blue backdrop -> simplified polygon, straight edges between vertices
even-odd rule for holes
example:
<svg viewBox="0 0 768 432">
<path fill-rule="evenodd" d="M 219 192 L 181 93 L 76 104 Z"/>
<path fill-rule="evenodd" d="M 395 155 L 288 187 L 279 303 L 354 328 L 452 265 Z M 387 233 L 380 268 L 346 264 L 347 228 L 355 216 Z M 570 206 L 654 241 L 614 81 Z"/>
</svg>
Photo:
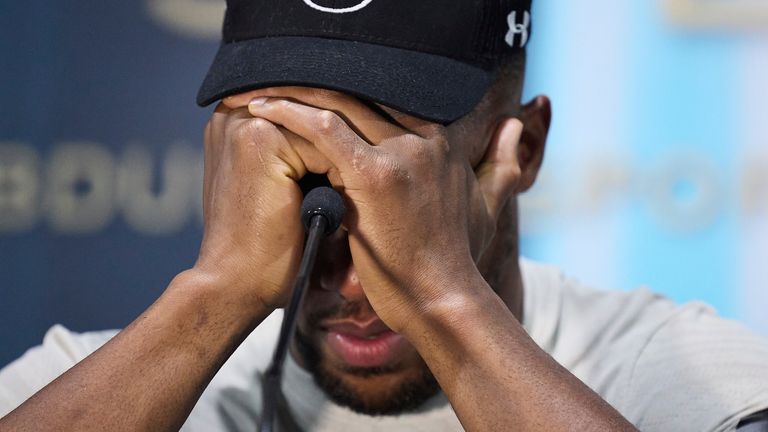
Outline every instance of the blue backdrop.
<svg viewBox="0 0 768 432">
<path fill-rule="evenodd" d="M 217 43 L 176 34 L 149 15 L 146 3 L 102 0 L 3 2 L 0 11 L 1 92 L 0 144 L 0 365 L 20 355 L 26 348 L 39 343 L 46 329 L 57 322 L 79 331 L 125 326 L 155 299 L 177 272 L 193 264 L 201 235 L 196 203 L 201 189 L 195 162 L 182 169 L 167 166 L 166 160 L 187 150 L 194 160 L 201 145 L 201 134 L 209 113 L 193 104 L 195 92 L 215 51 Z M 154 202 L 146 191 L 156 192 Z"/>
<path fill-rule="evenodd" d="M 708 9 L 721 2 L 690 0 L 558 2 L 539 0 L 534 11 L 536 32 L 531 47 L 527 94 L 549 93 L 555 101 L 555 120 L 542 182 L 523 200 L 523 253 L 561 266 L 569 273 L 599 287 L 624 289 L 647 284 L 681 302 L 699 298 L 714 304 L 726 315 L 744 320 L 762 333 L 768 330 L 763 282 L 768 276 L 768 187 L 765 114 L 768 110 L 768 43 L 764 34 L 749 30 L 766 23 L 735 19 L 756 15 L 749 9 L 735 11 L 728 23 L 712 20 Z M 175 274 L 193 264 L 200 239 L 201 133 L 210 111 L 194 106 L 194 94 L 214 53 L 222 3 L 214 0 L 147 0 L 128 2 L 105 0 L 31 0 L 23 2 L 0 1 L 0 284 L 0 366 L 39 343 L 45 331 L 56 322 L 78 331 L 124 327 L 156 298 Z M 765 8 L 758 3 L 741 2 L 739 8 Z"/>
</svg>

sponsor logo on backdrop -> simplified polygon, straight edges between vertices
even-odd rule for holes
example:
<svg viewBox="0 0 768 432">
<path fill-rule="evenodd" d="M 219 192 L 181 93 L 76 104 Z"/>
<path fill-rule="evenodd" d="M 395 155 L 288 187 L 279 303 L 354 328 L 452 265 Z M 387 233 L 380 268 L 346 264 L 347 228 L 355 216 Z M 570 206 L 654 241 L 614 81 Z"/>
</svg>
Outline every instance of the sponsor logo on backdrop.
<svg viewBox="0 0 768 432">
<path fill-rule="evenodd" d="M 44 154 L 29 144 L 0 142 L 0 235 L 23 233 L 42 228 L 61 234 L 78 235 L 98 233 L 113 223 L 122 222 L 143 236 L 172 235 L 194 223 L 201 227 L 202 154 L 192 146 L 180 142 L 173 144 L 161 155 L 150 152 L 149 147 L 134 143 L 117 153 L 108 146 L 90 142 L 60 143 Z M 610 213 L 630 204 L 638 205 L 651 221 L 663 229 L 676 233 L 695 234 L 712 227 L 722 216 L 735 211 L 744 219 L 756 220 L 768 215 L 768 152 L 749 155 L 738 168 L 739 176 L 735 179 L 725 175 L 717 161 L 695 150 L 664 154 L 652 164 L 641 166 L 620 155 L 584 156 L 594 164 L 580 167 L 571 179 L 545 169 L 533 190 L 521 197 L 522 235 L 534 235 L 567 224 L 576 216 L 596 216 Z"/>
<path fill-rule="evenodd" d="M 180 142 L 170 145 L 164 155 L 159 157 L 140 144 L 130 144 L 118 156 L 108 146 L 91 142 L 73 142 L 59 143 L 44 157 L 31 144 L 0 142 L 0 235 L 25 233 L 37 228 L 46 228 L 55 233 L 71 235 L 84 235 L 98 233 L 119 219 L 140 234 L 150 236 L 174 234 L 185 228 L 193 220 L 202 221 L 201 187 L 202 183 L 202 155 L 191 146 Z"/>
<path fill-rule="evenodd" d="M 192 38 L 219 40 L 225 7 L 225 0 L 144 0 L 147 14 L 162 27 L 179 35 Z"/>
<path fill-rule="evenodd" d="M 674 22 L 679 24 L 706 27 L 768 27 L 768 3 L 764 0 L 664 0 L 668 17 Z"/>
</svg>

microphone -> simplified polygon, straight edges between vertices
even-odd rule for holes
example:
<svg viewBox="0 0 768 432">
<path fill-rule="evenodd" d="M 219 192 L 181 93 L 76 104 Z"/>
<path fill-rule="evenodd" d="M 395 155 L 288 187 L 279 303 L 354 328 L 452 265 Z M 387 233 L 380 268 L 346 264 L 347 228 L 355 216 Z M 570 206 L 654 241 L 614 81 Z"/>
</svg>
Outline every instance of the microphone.
<svg viewBox="0 0 768 432">
<path fill-rule="evenodd" d="M 329 187 L 317 187 L 309 192 L 303 201 L 301 208 L 301 221 L 308 232 L 314 224 L 320 222 L 314 222 L 316 217 L 320 216 L 324 219 L 325 227 L 325 235 L 331 235 L 339 228 L 343 220 L 346 210 L 342 199 L 338 192 Z"/>
<path fill-rule="evenodd" d="M 341 225 L 345 212 L 345 207 L 342 199 L 338 192 L 327 186 L 321 186 L 313 189 L 306 194 L 301 207 L 301 221 L 308 232 L 308 236 L 303 255 L 295 282 L 291 300 L 284 314 L 277 346 L 270 365 L 265 373 L 262 385 L 262 412 L 259 431 L 264 432 L 272 432 L 273 430 L 278 401 L 282 396 L 280 386 L 283 370 L 283 366 L 291 338 L 295 332 L 297 315 L 301 307 L 314 265 L 321 240 L 325 236 L 333 234 Z"/>
</svg>

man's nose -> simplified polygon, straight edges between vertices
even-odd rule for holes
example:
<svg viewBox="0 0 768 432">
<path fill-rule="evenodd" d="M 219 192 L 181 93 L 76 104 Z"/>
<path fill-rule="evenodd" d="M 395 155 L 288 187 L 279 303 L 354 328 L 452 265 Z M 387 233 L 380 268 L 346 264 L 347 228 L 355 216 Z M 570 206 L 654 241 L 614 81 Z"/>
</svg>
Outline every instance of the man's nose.
<svg viewBox="0 0 768 432">
<path fill-rule="evenodd" d="M 320 286 L 323 290 L 330 291 L 337 291 L 346 301 L 350 302 L 361 301 L 365 299 L 365 295 L 359 280 L 358 275 L 352 262 L 349 260 L 346 266 L 339 268 L 335 268 L 331 271 L 322 273 L 320 279 Z"/>
<path fill-rule="evenodd" d="M 347 234 L 344 230 L 338 230 L 335 234 L 326 239 L 321 248 L 316 270 L 319 275 L 319 286 L 322 290 L 337 293 L 347 301 L 352 302 L 363 300 L 365 296 L 352 260 Z"/>
</svg>

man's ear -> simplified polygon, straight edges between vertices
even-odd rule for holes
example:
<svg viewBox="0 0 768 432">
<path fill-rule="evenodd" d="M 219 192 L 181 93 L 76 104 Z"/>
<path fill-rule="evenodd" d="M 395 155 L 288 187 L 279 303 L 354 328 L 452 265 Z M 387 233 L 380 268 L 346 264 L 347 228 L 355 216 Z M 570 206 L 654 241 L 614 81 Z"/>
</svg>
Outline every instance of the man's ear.
<svg viewBox="0 0 768 432">
<path fill-rule="evenodd" d="M 525 192 L 533 186 L 537 177 L 543 161 L 547 139 L 552 119 L 552 109 L 550 100 L 547 96 L 539 95 L 523 106 L 520 113 L 520 119 L 524 125 L 520 141 L 517 147 L 517 159 L 520 169 L 520 179 L 517 185 L 517 193 Z"/>
</svg>

